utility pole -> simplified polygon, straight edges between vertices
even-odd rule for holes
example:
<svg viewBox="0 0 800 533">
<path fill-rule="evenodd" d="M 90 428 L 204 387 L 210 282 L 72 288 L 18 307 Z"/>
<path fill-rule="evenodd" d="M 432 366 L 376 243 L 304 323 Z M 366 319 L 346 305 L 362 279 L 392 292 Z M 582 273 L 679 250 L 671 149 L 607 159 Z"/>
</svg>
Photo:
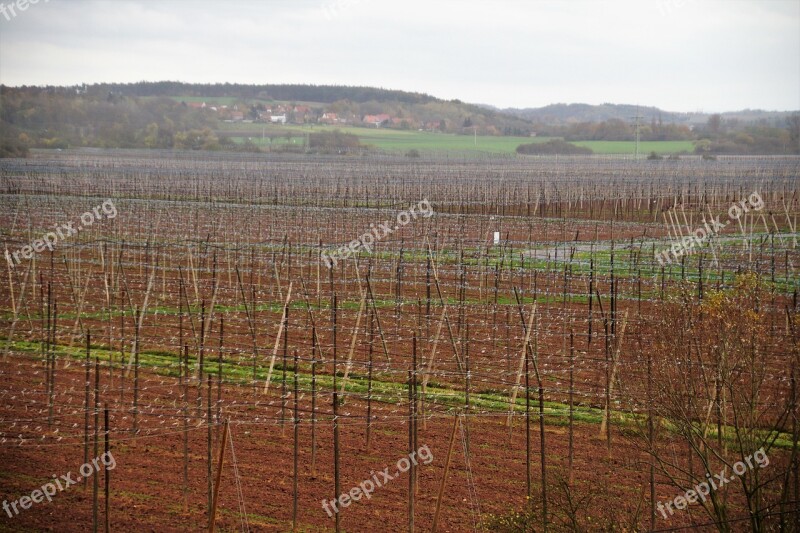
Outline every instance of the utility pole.
<svg viewBox="0 0 800 533">
<path fill-rule="evenodd" d="M 639 158 L 639 153 L 640 131 L 640 121 L 643 117 L 639 113 L 638 106 L 637 109 L 636 116 L 630 118 L 635 119 L 635 159 L 638 160 Z"/>
</svg>

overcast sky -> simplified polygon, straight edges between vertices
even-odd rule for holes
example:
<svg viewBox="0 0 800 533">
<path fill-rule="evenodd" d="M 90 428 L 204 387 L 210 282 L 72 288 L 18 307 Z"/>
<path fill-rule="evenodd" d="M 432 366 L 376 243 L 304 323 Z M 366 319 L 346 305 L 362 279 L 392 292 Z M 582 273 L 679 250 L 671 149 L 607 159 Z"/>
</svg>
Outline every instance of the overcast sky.
<svg viewBox="0 0 800 533">
<path fill-rule="evenodd" d="M 642 0 L 638 1 L 434 0 L 210 0 L 42 0 L 12 14 L 9 5 L 21 0 L 0 0 L 8 16 L 0 14 L 0 83 L 8 85 L 69 85 L 81 83 L 174 80 L 192 82 L 290 83 L 364 85 L 423 92 L 439 97 L 506 107 L 537 107 L 553 103 L 625 103 L 656 106 L 673 111 L 724 111 L 754 108 L 773 110 L 800 110 L 800 0 Z"/>
</svg>

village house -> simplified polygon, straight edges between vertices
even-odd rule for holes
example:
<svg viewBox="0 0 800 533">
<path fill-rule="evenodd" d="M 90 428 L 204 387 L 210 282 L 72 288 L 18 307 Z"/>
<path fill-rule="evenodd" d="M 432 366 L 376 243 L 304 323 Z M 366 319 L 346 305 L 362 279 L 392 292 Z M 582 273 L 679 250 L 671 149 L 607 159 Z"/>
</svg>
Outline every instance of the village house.
<svg viewBox="0 0 800 533">
<path fill-rule="evenodd" d="M 308 106 L 302 105 L 295 105 L 291 110 L 293 122 L 299 124 L 305 123 L 310 121 L 312 113 L 312 109 Z"/>
<path fill-rule="evenodd" d="M 327 112 L 323 113 L 319 121 L 320 123 L 331 124 L 335 124 L 341 122 L 337 114 L 338 113 L 331 113 Z"/>
<path fill-rule="evenodd" d="M 365 115 L 362 120 L 363 123 L 369 125 L 373 125 L 376 127 L 381 127 L 383 124 L 392 120 L 391 116 L 387 114 L 381 114 L 377 115 Z"/>
</svg>

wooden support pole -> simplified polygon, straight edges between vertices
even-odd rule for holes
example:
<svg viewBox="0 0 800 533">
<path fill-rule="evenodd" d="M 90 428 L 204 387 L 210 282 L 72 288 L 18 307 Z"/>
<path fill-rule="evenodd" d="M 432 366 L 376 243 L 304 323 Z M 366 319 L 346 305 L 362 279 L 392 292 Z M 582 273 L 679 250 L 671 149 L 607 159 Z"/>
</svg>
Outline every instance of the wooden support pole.
<svg viewBox="0 0 800 533">
<path fill-rule="evenodd" d="M 110 533 L 110 471 L 107 465 L 104 470 L 104 527 L 105 533 Z M 107 402 L 104 406 L 104 415 L 105 437 L 104 448 L 105 456 L 109 458 L 110 452 L 110 441 L 109 418 L 109 410 Z"/>
<path fill-rule="evenodd" d="M 94 426 L 93 430 L 94 436 L 94 458 L 98 457 L 99 453 L 99 417 L 100 377 L 99 358 L 96 354 L 94 368 L 95 375 L 94 384 Z M 92 495 L 93 511 L 93 532 L 97 533 L 99 528 L 98 510 L 99 486 L 99 472 L 93 476 L 93 491 Z M 87 330 L 87 337 L 89 333 Z"/>
<path fill-rule="evenodd" d="M 444 490 L 445 488 L 451 462 L 452 453 L 459 421 L 457 413 L 454 417 L 453 426 L 450 438 L 443 475 L 440 484 L 435 510 L 432 528 L 432 533 L 436 532 L 439 519 Z"/>
<path fill-rule="evenodd" d="M 339 432 L 338 409 L 338 399 L 335 385 L 332 396 L 333 406 L 333 419 L 334 441 L 334 500 L 338 499 L 340 492 L 339 452 Z M 340 533 L 340 511 L 335 514 L 335 529 L 336 533 Z"/>
<path fill-rule="evenodd" d="M 299 444 L 299 416 L 298 393 L 298 356 L 296 350 L 294 352 L 294 407 L 293 423 L 294 429 L 293 477 L 293 532 L 297 532 L 298 504 L 298 476 Z"/>
<path fill-rule="evenodd" d="M 216 479 L 214 487 L 212 505 L 210 511 L 209 525 L 208 528 L 209 533 L 213 533 L 215 526 L 216 511 L 218 504 L 219 487 L 220 487 L 222 469 L 224 460 L 224 454 L 229 432 L 229 420 L 226 419 L 220 446 L 216 476 Z"/>
<path fill-rule="evenodd" d="M 288 289 L 287 295 L 283 309 L 283 314 L 282 319 L 276 339 L 270 361 L 268 373 L 264 388 L 264 393 L 267 393 L 270 383 L 278 348 L 283 330 L 287 327 L 288 315 L 288 307 L 291 297 L 292 287 L 292 283 L 290 283 Z"/>
</svg>

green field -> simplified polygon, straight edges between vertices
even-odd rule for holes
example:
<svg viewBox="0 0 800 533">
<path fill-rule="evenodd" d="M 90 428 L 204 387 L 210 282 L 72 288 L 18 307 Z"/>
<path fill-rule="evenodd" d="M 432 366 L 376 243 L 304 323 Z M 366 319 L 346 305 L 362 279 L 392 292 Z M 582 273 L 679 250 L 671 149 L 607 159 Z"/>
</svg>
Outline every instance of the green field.
<svg viewBox="0 0 800 533">
<path fill-rule="evenodd" d="M 225 123 L 220 126 L 220 130 L 238 142 L 242 142 L 249 137 L 257 145 L 271 145 L 269 139 L 261 139 L 262 133 L 265 137 L 280 135 L 282 138 L 275 138 L 272 143 L 286 143 L 286 134 L 295 135 L 298 143 L 309 133 L 338 130 L 358 136 L 362 143 L 380 150 L 405 153 L 413 148 L 422 152 L 471 151 L 498 154 L 513 154 L 518 145 L 531 142 L 545 142 L 547 138 L 486 136 L 474 136 L 401 130 L 355 127 L 338 127 L 322 125 L 308 126 Z"/>
<path fill-rule="evenodd" d="M 545 142 L 546 138 L 486 136 L 475 136 L 413 131 L 358 128 L 343 128 L 343 130 L 358 136 L 363 144 L 371 145 L 379 149 L 390 151 L 407 151 L 413 149 L 424 151 L 473 151 L 506 154 L 514 153 L 519 144 L 534 142 Z"/>
<path fill-rule="evenodd" d="M 232 137 L 236 142 L 242 142 L 249 137 L 256 145 L 268 145 L 274 143 L 287 143 L 286 134 L 294 136 L 296 143 L 301 143 L 304 136 L 314 132 L 338 130 L 358 136 L 363 144 L 385 151 L 404 153 L 413 148 L 421 152 L 479 152 L 504 155 L 514 154 L 517 147 L 521 144 L 548 141 L 547 137 L 481 136 L 461 135 L 420 131 L 354 127 L 339 127 L 323 125 L 288 125 L 225 123 L 220 125 L 220 131 Z M 607 154 L 634 155 L 635 143 L 626 141 L 581 141 L 574 144 L 591 148 L 596 154 Z M 643 157 L 653 151 L 660 154 L 668 154 L 693 151 L 692 141 L 648 141 L 640 143 L 640 153 Z M 271 141 L 261 138 L 262 134 L 266 136 L 282 136 Z"/>
<path fill-rule="evenodd" d="M 639 149 L 640 155 L 645 156 L 653 151 L 659 154 L 670 154 L 684 152 L 692 153 L 694 149 L 694 145 L 692 141 L 641 141 Z M 635 142 L 631 141 L 576 141 L 573 144 L 590 148 L 597 154 L 634 154 L 635 150 Z"/>
<path fill-rule="evenodd" d="M 269 140 L 262 141 L 261 134 L 274 135 L 276 131 L 291 132 L 297 135 L 297 142 L 308 133 L 337 129 L 358 136 L 362 143 L 380 150 L 405 153 L 413 148 L 422 152 L 469 151 L 499 154 L 512 154 L 520 144 L 532 142 L 545 142 L 546 138 L 512 137 L 497 137 L 480 135 L 476 138 L 469 135 L 459 135 L 418 131 L 358 128 L 351 127 L 335 128 L 331 126 L 316 126 L 312 127 L 288 126 L 275 127 L 267 126 L 263 131 L 252 131 L 250 137 L 253 143 L 260 145 L 270 144 Z M 238 137 L 233 134 L 234 129 L 231 134 L 236 141 L 243 142 L 246 137 Z M 286 137 L 273 139 L 273 143 L 286 142 Z M 253 130 L 253 125 L 246 124 L 243 126 L 251 126 L 248 130 Z"/>
</svg>

